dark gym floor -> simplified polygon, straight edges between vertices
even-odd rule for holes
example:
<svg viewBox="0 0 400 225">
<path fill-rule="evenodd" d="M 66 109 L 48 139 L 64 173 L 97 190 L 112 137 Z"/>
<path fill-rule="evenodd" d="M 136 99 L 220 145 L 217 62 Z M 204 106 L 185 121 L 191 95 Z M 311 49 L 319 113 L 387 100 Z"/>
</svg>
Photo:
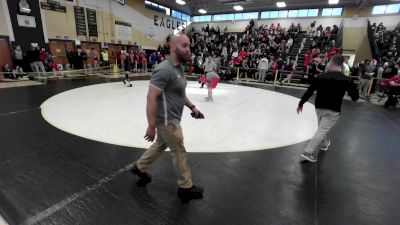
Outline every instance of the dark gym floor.
<svg viewBox="0 0 400 225">
<path fill-rule="evenodd" d="M 10 225 L 26 224 L 59 225 L 184 225 L 358 225 L 400 225 L 399 211 L 400 207 L 400 162 L 400 108 L 387 109 L 368 103 L 344 101 L 341 119 L 330 133 L 332 144 L 327 152 L 320 153 L 318 164 L 303 163 L 299 156 L 307 142 L 285 147 L 260 151 L 232 153 L 190 153 L 188 158 L 195 183 L 205 187 L 205 197 L 200 200 L 193 200 L 188 204 L 182 204 L 176 196 L 177 184 L 169 153 L 165 153 L 150 169 L 154 181 L 145 188 L 136 187 L 137 178 L 128 171 L 144 150 L 118 146 L 92 141 L 66 133 L 47 123 L 41 116 L 40 104 L 53 95 L 77 87 L 106 82 L 102 79 L 48 81 L 47 85 L 0 89 L 0 213 Z M 299 97 L 305 91 L 278 87 L 260 87 Z M 287 132 L 296 132 L 295 127 Z"/>
</svg>

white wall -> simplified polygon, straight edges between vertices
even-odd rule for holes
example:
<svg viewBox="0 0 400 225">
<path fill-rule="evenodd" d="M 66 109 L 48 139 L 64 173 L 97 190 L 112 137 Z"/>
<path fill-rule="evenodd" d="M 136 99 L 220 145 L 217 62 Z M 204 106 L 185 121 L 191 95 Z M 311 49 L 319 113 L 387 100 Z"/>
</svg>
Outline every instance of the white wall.
<svg viewBox="0 0 400 225">
<path fill-rule="evenodd" d="M 167 36 L 175 32 L 171 29 L 163 27 L 158 27 L 154 26 L 154 22 L 153 18 L 146 17 L 139 11 L 131 7 L 126 4 L 122 5 L 118 3 L 114 0 L 79 0 L 79 6 L 87 8 L 95 9 L 122 19 L 131 24 L 133 28 L 139 30 L 144 35 L 150 28 L 154 28 L 154 37 L 150 38 L 158 42 L 164 42 Z M 97 14 L 98 25 L 103 23 L 101 16 Z M 114 21 L 106 21 L 106 25 L 114 26 Z M 129 1 L 143 2 L 142 4 L 144 5 L 144 1 L 138 0 L 125 0 L 126 2 Z M 133 30 L 133 37 L 135 41 L 137 38 Z M 115 32 L 114 28 L 110 31 Z M 164 18 L 170 17 L 165 15 Z M 76 1 L 72 4 L 76 5 Z"/>
</svg>

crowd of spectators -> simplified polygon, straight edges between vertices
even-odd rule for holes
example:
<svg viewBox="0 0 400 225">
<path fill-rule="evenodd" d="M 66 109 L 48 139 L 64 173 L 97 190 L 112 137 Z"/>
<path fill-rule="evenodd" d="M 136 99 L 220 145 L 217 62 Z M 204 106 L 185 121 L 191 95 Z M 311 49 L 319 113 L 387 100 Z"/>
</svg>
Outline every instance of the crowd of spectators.
<svg viewBox="0 0 400 225">
<path fill-rule="evenodd" d="M 200 74 L 206 70 L 210 70 L 210 60 L 215 68 L 211 69 L 221 73 L 222 77 L 226 79 L 232 79 L 236 72 L 236 68 L 240 68 L 240 77 L 256 79 L 262 82 L 264 75 L 264 70 L 268 70 L 273 69 L 278 60 L 280 69 L 286 64 L 290 64 L 295 58 L 288 58 L 289 53 L 301 30 L 300 24 L 296 25 L 292 24 L 289 28 L 283 28 L 280 24 L 262 25 L 257 26 L 252 19 L 243 32 L 231 33 L 227 33 L 227 28 L 222 29 L 218 26 L 215 28 L 208 25 L 200 30 L 193 28 L 187 33 L 191 41 L 192 61 L 194 69 L 194 73 Z M 260 66 L 261 60 L 263 62 Z"/>
</svg>

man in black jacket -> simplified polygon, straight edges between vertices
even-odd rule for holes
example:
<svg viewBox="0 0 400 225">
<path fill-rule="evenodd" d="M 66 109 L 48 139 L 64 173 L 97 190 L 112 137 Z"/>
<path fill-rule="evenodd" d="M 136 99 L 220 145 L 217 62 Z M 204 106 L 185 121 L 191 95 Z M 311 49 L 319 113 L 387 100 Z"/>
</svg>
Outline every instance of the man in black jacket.
<svg viewBox="0 0 400 225">
<path fill-rule="evenodd" d="M 305 159 L 311 162 L 317 162 L 317 154 L 316 149 L 321 143 L 321 150 L 327 151 L 330 144 L 330 140 L 326 136 L 329 131 L 335 124 L 339 118 L 341 110 L 342 101 L 346 91 L 347 91 L 353 101 L 357 101 L 359 97 L 357 88 L 350 78 L 347 77 L 340 71 L 344 61 L 344 57 L 340 55 L 334 55 L 328 65 L 328 72 L 318 75 L 303 96 L 297 108 L 297 113 L 301 113 L 304 103 L 313 95 L 314 91 L 317 91 L 315 106 L 318 119 L 318 129 L 313 137 L 309 142 L 301 156 Z"/>
</svg>

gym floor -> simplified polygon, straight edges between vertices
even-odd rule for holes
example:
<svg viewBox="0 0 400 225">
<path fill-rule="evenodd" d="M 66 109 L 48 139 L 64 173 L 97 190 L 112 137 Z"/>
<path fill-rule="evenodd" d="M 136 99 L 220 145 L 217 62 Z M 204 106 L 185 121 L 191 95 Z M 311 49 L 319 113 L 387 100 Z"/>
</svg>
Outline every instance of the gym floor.
<svg viewBox="0 0 400 225">
<path fill-rule="evenodd" d="M 45 85 L 0 89 L 0 144 L 0 214 L 9 225 L 26 224 L 100 225 L 149 224 L 176 225 L 219 225 L 223 224 L 236 225 L 318 225 L 395 225 L 400 224 L 398 213 L 400 194 L 400 176 L 399 149 L 400 119 L 399 108 L 388 109 L 365 102 L 344 101 L 341 119 L 330 132 L 332 144 L 327 152 L 320 152 L 318 162 L 314 164 L 303 162 L 300 155 L 307 142 L 269 149 L 255 151 L 211 153 L 207 152 L 189 153 L 188 159 L 195 183 L 205 187 L 205 197 L 200 200 L 193 200 L 188 204 L 182 204 L 176 196 L 177 184 L 169 153 L 165 152 L 149 171 L 154 181 L 145 188 L 136 186 L 137 179 L 129 171 L 135 161 L 146 149 L 121 146 L 90 140 L 60 130 L 48 123 L 42 116 L 40 106 L 47 99 L 65 91 L 84 86 L 110 82 L 106 79 L 52 80 Z M 257 85 L 262 88 L 297 97 L 302 97 L 304 90 Z M 296 126 L 286 132 L 296 132 Z M 231 140 L 221 139 L 222 144 Z"/>
</svg>

